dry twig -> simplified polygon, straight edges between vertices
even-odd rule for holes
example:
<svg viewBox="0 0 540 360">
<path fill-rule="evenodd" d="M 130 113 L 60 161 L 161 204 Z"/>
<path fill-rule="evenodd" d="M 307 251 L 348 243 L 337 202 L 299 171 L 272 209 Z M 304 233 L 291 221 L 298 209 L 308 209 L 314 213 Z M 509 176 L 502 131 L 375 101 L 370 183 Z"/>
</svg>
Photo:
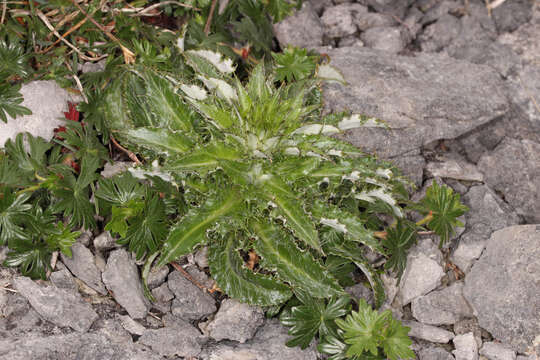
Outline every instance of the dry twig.
<svg viewBox="0 0 540 360">
<path fill-rule="evenodd" d="M 218 0 L 212 0 L 212 2 L 208 18 L 204 28 L 204 31 L 205 35 L 208 35 L 210 30 L 210 26 L 212 21 L 217 1 Z"/>
<path fill-rule="evenodd" d="M 122 146 L 118 143 L 112 135 L 111 134 L 110 138 L 114 145 L 120 150 L 127 154 L 130 159 L 138 165 L 140 165 L 142 164 L 135 154 Z"/>
</svg>

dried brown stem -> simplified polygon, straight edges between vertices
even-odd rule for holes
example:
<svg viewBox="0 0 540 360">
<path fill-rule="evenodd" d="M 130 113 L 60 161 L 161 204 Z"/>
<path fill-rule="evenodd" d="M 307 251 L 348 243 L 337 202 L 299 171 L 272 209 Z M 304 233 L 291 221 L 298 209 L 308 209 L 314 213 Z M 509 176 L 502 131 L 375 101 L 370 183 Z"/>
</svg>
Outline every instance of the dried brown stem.
<svg viewBox="0 0 540 360">
<path fill-rule="evenodd" d="M 110 138 L 112 142 L 118 149 L 127 154 L 130 159 L 138 165 L 142 164 L 135 154 L 122 146 L 118 143 L 112 135 L 111 134 Z"/>
<path fill-rule="evenodd" d="M 178 271 L 188 280 L 205 292 L 213 293 L 216 290 L 212 289 L 209 289 L 205 286 L 201 284 L 192 277 L 187 271 L 182 268 L 182 266 L 175 262 L 171 262 L 170 264 Z"/>
<path fill-rule="evenodd" d="M 210 26 L 212 21 L 217 1 L 218 0 L 212 0 L 212 2 L 208 18 L 204 28 L 204 31 L 205 35 L 208 35 L 210 30 Z"/>
</svg>

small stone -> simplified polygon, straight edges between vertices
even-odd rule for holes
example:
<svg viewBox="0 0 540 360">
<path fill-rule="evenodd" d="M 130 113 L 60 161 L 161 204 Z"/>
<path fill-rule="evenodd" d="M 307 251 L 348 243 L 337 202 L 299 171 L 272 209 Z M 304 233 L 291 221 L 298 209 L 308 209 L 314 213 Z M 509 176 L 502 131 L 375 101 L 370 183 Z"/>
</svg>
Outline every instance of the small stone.
<svg viewBox="0 0 540 360">
<path fill-rule="evenodd" d="M 121 246 L 116 243 L 116 241 L 112 236 L 109 231 L 105 231 L 99 235 L 95 237 L 93 243 L 96 250 L 100 252 L 106 251 L 111 249 L 120 247 Z"/>
<path fill-rule="evenodd" d="M 201 269 L 208 268 L 209 264 L 208 263 L 208 247 L 206 246 L 200 249 L 195 253 L 194 258 L 195 263 L 201 268 Z"/>
<path fill-rule="evenodd" d="M 93 310 L 91 306 L 84 302 L 81 296 L 76 292 L 58 288 L 53 286 L 49 286 L 41 287 L 29 278 L 25 277 L 16 277 L 13 282 L 13 286 L 21 295 L 27 299 L 35 310 L 45 319 L 59 326 L 66 327 L 70 327 L 79 332 L 86 332 L 98 317 L 97 313 Z"/>
<path fill-rule="evenodd" d="M 454 334 L 451 332 L 434 326 L 428 325 L 423 324 L 415 321 L 406 321 L 402 323 L 411 329 L 408 334 L 408 336 L 427 341 L 431 342 L 440 343 L 447 343 L 454 338 Z"/>
<path fill-rule="evenodd" d="M 0 289 L 0 318 L 6 317 L 7 313 L 6 315 L 7 302 L 8 300 L 7 291 L 1 288 Z"/>
<path fill-rule="evenodd" d="M 129 162 L 118 161 L 111 164 L 110 162 L 105 163 L 104 168 L 101 172 L 101 176 L 104 178 L 111 178 L 116 175 L 122 173 L 126 171 L 133 166 L 131 162 Z"/>
<path fill-rule="evenodd" d="M 67 269 L 63 269 L 63 270 L 52 272 L 49 278 L 50 281 L 58 288 L 75 291 L 77 291 L 77 286 L 71 274 Z"/>
<path fill-rule="evenodd" d="M 462 319 L 473 315 L 472 310 L 463 295 L 463 282 L 457 282 L 441 290 L 432 292 L 424 296 L 414 299 L 412 303 L 412 315 L 419 321 L 426 324 L 434 325 L 453 324 Z"/>
<path fill-rule="evenodd" d="M 418 38 L 422 51 L 427 52 L 437 52 L 441 50 L 452 43 L 453 40 L 459 36 L 461 25 L 460 21 L 455 17 L 449 14 L 445 14 L 436 22 L 426 27 L 424 31 L 420 34 Z"/>
<path fill-rule="evenodd" d="M 164 284 L 151 290 L 152 295 L 156 301 L 151 305 L 155 308 L 163 313 L 170 312 L 171 308 L 171 301 L 174 297 L 174 294 L 170 290 L 166 282 Z"/>
<path fill-rule="evenodd" d="M 355 300 L 362 299 L 363 299 L 369 304 L 373 306 L 374 304 L 374 300 L 373 291 L 361 283 L 359 283 L 352 286 L 346 288 L 345 291 L 351 295 Z"/>
<path fill-rule="evenodd" d="M 310 2 L 304 0 L 301 10 L 297 11 L 292 15 L 273 25 L 274 33 L 281 47 L 284 48 L 289 45 L 304 48 L 310 48 L 322 46 L 323 42 L 323 27 L 318 16 Z"/>
<path fill-rule="evenodd" d="M 421 187 L 423 179 L 423 173 L 426 162 L 423 156 L 418 151 L 414 151 L 411 153 L 405 154 L 395 157 L 389 159 L 393 164 L 399 168 L 404 176 L 412 181 L 416 187 Z"/>
<path fill-rule="evenodd" d="M 120 322 L 123 328 L 127 331 L 132 334 L 139 335 L 143 335 L 146 329 L 145 327 L 127 315 L 121 315 L 117 314 L 117 318 Z"/>
<path fill-rule="evenodd" d="M 517 29 L 521 25 L 527 23 L 531 19 L 533 2 L 526 0 L 514 0 L 504 2 L 492 11 L 493 18 L 498 32 L 500 33 L 507 32 L 511 32 Z"/>
<path fill-rule="evenodd" d="M 264 312 L 259 308 L 238 302 L 232 299 L 227 299 L 222 302 L 221 306 L 214 319 L 208 325 L 206 329 L 211 337 L 218 341 L 226 339 L 237 341 L 243 343 L 252 338 L 257 330 L 264 322 Z"/>
<path fill-rule="evenodd" d="M 9 248 L 8 250 L 7 246 L 0 246 L 0 264 L 4 262 L 7 257 L 7 253 L 9 252 Z"/>
<path fill-rule="evenodd" d="M 356 33 L 357 31 L 357 27 L 354 19 L 357 14 L 367 12 L 367 8 L 365 6 L 358 4 L 341 4 L 326 9 L 321 17 L 321 21 L 324 27 L 324 34 L 331 38 L 339 38 Z"/>
<path fill-rule="evenodd" d="M 453 326 L 453 330 L 456 335 L 462 335 L 467 333 L 472 332 L 478 344 L 482 344 L 482 334 L 483 330 L 480 327 L 476 318 L 472 317 L 457 321 Z"/>
<path fill-rule="evenodd" d="M 466 162 L 462 160 L 460 161 L 453 159 L 443 159 L 443 162 L 429 162 L 426 167 L 427 171 L 434 177 L 449 178 L 459 180 L 472 181 L 483 182 L 483 174 L 479 172 L 477 168 L 472 164 Z"/>
<path fill-rule="evenodd" d="M 451 352 L 454 354 L 456 360 L 478 360 L 478 345 L 476 341 L 472 332 L 454 337 L 453 341 L 455 348 L 455 350 Z"/>
<path fill-rule="evenodd" d="M 62 253 L 61 256 L 62 261 L 71 272 L 78 278 L 84 282 L 90 287 L 103 295 L 108 294 L 103 284 L 101 277 L 101 272 L 98 268 L 95 263 L 94 257 L 90 250 L 80 243 L 74 243 L 71 248 L 72 254 L 71 258 Z"/>
<path fill-rule="evenodd" d="M 135 263 L 126 250 L 122 249 L 118 249 L 111 252 L 108 259 L 106 269 L 102 276 L 105 284 L 110 291 L 112 291 L 114 299 L 125 309 L 132 318 L 136 319 L 140 319 L 145 317 L 148 311 L 148 305 L 143 293 L 142 284 L 139 275 L 137 267 Z"/>
<path fill-rule="evenodd" d="M 386 51 L 390 53 L 398 53 L 405 49 L 411 39 L 407 32 L 399 27 L 374 27 L 367 30 L 361 34 L 360 38 L 366 47 L 379 50 Z"/>
<path fill-rule="evenodd" d="M 169 273 L 169 267 L 167 265 L 157 268 L 152 268 L 148 275 L 147 282 L 148 288 L 153 289 L 159 286 L 164 283 Z"/>
<path fill-rule="evenodd" d="M 202 349 L 201 346 L 206 340 L 197 329 L 187 322 L 180 319 L 168 320 L 165 327 L 158 329 L 147 329 L 140 338 L 138 342 L 151 348 L 160 355 L 168 357 L 177 356 L 189 358 L 198 356 Z"/>
<path fill-rule="evenodd" d="M 441 280 L 444 275 L 444 271 L 439 262 L 438 256 L 440 251 L 435 252 L 431 251 L 431 247 L 428 248 L 427 253 L 422 252 L 422 247 L 427 245 L 421 243 L 411 249 L 407 257 L 407 266 L 402 276 L 398 295 L 401 305 L 406 305 L 416 298 L 426 294 L 439 286 Z"/>
<path fill-rule="evenodd" d="M 332 0 L 307 0 L 310 2 L 314 9 L 317 14 L 322 14 L 323 10 L 328 7 L 333 6 L 334 4 Z"/>
<path fill-rule="evenodd" d="M 171 308 L 173 314 L 185 320 L 198 320 L 211 314 L 217 310 L 214 299 L 208 294 L 204 292 L 184 277 L 177 271 L 174 271 L 169 274 L 168 281 L 169 288 L 175 295 Z"/>
<path fill-rule="evenodd" d="M 93 235 L 92 231 L 88 230 L 85 231 L 84 230 L 77 240 L 77 242 L 87 247 L 88 247 L 93 237 Z"/>
<path fill-rule="evenodd" d="M 480 355 L 484 356 L 489 360 L 516 360 L 516 352 L 512 350 L 500 343 L 494 342 L 485 342 L 480 350 Z"/>
<path fill-rule="evenodd" d="M 454 360 L 454 358 L 450 353 L 443 349 L 439 347 L 431 347 L 422 349 L 418 352 L 419 358 L 419 360 Z"/>
<path fill-rule="evenodd" d="M 355 35 L 347 35 L 349 36 L 342 37 L 338 42 L 338 47 L 362 46 L 364 46 L 364 43 Z"/>
<path fill-rule="evenodd" d="M 364 32 L 369 29 L 377 27 L 391 27 L 399 24 L 397 22 L 392 16 L 383 14 L 370 12 L 357 12 L 354 17 L 354 22 L 359 30 Z"/>
</svg>

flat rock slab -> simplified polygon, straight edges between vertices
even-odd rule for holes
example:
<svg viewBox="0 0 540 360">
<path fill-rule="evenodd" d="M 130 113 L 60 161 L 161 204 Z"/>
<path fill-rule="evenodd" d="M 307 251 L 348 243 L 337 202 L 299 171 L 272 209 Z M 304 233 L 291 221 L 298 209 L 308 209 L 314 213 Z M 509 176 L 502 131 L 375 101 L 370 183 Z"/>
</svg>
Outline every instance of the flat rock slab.
<svg viewBox="0 0 540 360">
<path fill-rule="evenodd" d="M 280 22 L 273 25 L 273 29 L 276 37 L 281 47 L 285 49 L 288 45 L 302 48 L 304 47 L 308 48 L 321 46 L 323 42 L 323 35 L 324 33 L 323 26 L 315 10 L 310 2 L 307 1 L 302 3 L 302 8 Z"/>
<path fill-rule="evenodd" d="M 13 282 L 13 286 L 21 295 L 27 299 L 35 310 L 45 319 L 61 327 L 69 327 L 80 332 L 86 332 L 98 317 L 97 313 L 93 310 L 91 306 L 84 302 L 82 298 L 78 293 L 58 288 L 54 286 L 40 286 L 29 278 L 25 277 L 16 277 Z"/>
<path fill-rule="evenodd" d="M 525 218 L 528 223 L 540 223 L 540 143 L 527 140 L 520 140 L 507 138 L 491 153 L 485 155 L 479 160 L 478 167 L 485 175 L 485 182 L 495 190 L 504 194 L 505 200 L 515 209 L 517 213 Z"/>
<path fill-rule="evenodd" d="M 98 359 L 131 360 L 162 360 L 163 358 L 153 353 L 143 346 L 129 342 L 119 343 L 111 342 L 111 339 L 103 334 L 97 333 L 92 333 L 82 334 L 72 333 L 65 335 L 57 335 L 44 337 L 40 334 L 31 334 L 17 338 L 5 338 L 0 339 L 0 360 L 71 360 L 94 360 Z"/>
<path fill-rule="evenodd" d="M 434 326 L 428 325 L 423 324 L 415 321 L 407 321 L 402 324 L 410 328 L 408 335 L 409 337 L 413 337 L 419 339 L 437 343 L 447 343 L 454 338 L 454 334 L 451 332 Z"/>
<path fill-rule="evenodd" d="M 23 85 L 20 91 L 24 99 L 21 105 L 27 107 L 32 111 L 32 115 L 19 116 L 15 119 L 8 117 L 7 124 L 0 120 L 0 147 L 3 147 L 5 143 L 8 139 L 15 139 L 17 133 L 28 132 L 34 136 L 38 136 L 43 138 L 48 141 L 52 138 L 54 128 L 63 125 L 65 122 L 63 113 L 68 110 L 68 101 L 75 102 L 79 100 L 73 95 L 63 89 L 52 80 L 46 81 L 34 81 Z"/>
<path fill-rule="evenodd" d="M 175 295 L 171 308 L 172 314 L 186 320 L 198 320 L 211 314 L 217 310 L 214 299 L 208 294 L 204 292 L 184 277 L 177 271 L 174 271 L 168 275 L 168 284 L 169 288 Z"/>
<path fill-rule="evenodd" d="M 534 340 L 540 333 L 540 324 L 538 316 L 540 305 L 540 225 L 520 225 L 506 228 L 493 233 L 482 256 L 474 265 L 465 279 L 464 296 L 472 306 L 481 327 L 487 330 L 498 340 L 511 346 L 515 351 L 524 352 L 532 345 Z"/>
<path fill-rule="evenodd" d="M 102 275 L 103 281 L 109 290 L 112 291 L 114 299 L 125 309 L 132 318 L 137 319 L 143 318 L 147 315 L 148 309 L 148 303 L 144 296 L 141 280 L 135 262 L 124 248 L 110 252 L 105 271 Z"/>
<path fill-rule="evenodd" d="M 322 87 L 326 112 L 348 110 L 380 119 L 386 122 L 390 129 L 378 127 L 365 127 L 348 130 L 341 138 L 369 152 L 375 151 L 382 157 L 386 158 L 402 154 L 439 139 L 449 139 L 454 138 L 505 114 L 509 107 L 502 82 L 498 74 L 488 66 L 477 65 L 434 54 L 419 54 L 415 57 L 406 57 L 372 49 L 356 47 L 323 50 L 331 57 L 331 64 L 341 71 L 348 84 L 328 83 Z"/>
<path fill-rule="evenodd" d="M 244 304 L 232 299 L 225 299 L 222 303 L 219 310 L 216 315 L 214 320 L 210 322 L 207 328 L 210 337 L 218 341 L 225 339 L 237 341 L 243 343 L 252 338 L 257 330 L 264 322 L 264 313 L 262 309 Z"/>
<path fill-rule="evenodd" d="M 475 338 L 473 333 L 469 331 L 469 333 L 461 335 L 456 336 L 453 341 L 455 348 L 452 352 L 456 360 L 479 360 L 478 351 L 478 345 Z"/>
<path fill-rule="evenodd" d="M 437 347 L 429 347 L 431 348 L 426 348 L 419 351 L 418 354 L 419 360 L 454 360 L 454 357 L 444 349 Z"/>
<path fill-rule="evenodd" d="M 107 292 L 101 278 L 101 272 L 97 267 L 95 263 L 94 257 L 90 250 L 80 243 L 75 243 L 72 247 L 72 256 L 71 258 L 63 254 L 61 254 L 62 261 L 73 274 L 87 285 L 99 293 L 103 295 L 107 294 Z"/>
</svg>

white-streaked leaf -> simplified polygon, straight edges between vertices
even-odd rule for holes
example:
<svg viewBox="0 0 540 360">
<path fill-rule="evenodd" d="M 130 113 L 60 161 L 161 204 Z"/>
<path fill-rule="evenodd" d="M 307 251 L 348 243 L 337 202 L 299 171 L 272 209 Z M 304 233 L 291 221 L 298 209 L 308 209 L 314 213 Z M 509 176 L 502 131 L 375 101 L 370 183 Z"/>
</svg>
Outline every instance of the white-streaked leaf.
<svg viewBox="0 0 540 360">
<path fill-rule="evenodd" d="M 396 201 L 389 193 L 384 190 L 379 188 L 380 189 L 375 189 L 367 191 L 364 191 L 360 193 L 355 195 L 356 199 L 362 200 L 370 202 L 375 202 L 375 198 L 381 200 L 391 206 L 393 210 L 395 215 L 402 218 L 403 214 L 401 208 L 398 206 Z"/>
<path fill-rule="evenodd" d="M 217 95 L 225 100 L 229 101 L 237 99 L 237 95 L 235 89 L 225 81 L 220 79 L 209 77 L 208 78 L 200 75 L 197 77 L 204 83 L 206 87 L 210 90 L 216 89 Z"/>
<path fill-rule="evenodd" d="M 225 73 L 231 73 L 235 71 L 235 67 L 232 60 L 228 58 L 226 58 L 221 54 L 213 51 L 207 50 L 189 50 L 187 53 L 193 54 L 203 58 L 215 66 L 220 72 Z"/>
<path fill-rule="evenodd" d="M 343 118 L 337 125 L 340 130 L 346 130 L 355 128 L 368 127 L 385 127 L 383 123 L 377 119 L 372 117 L 368 117 L 357 114 L 350 115 L 352 116 Z"/>
<path fill-rule="evenodd" d="M 182 84 L 181 86 L 180 84 L 180 89 L 188 96 L 193 99 L 198 100 L 205 100 L 208 96 L 206 91 L 202 88 L 196 85 L 192 85 Z"/>
<path fill-rule="evenodd" d="M 295 130 L 293 134 L 313 135 L 322 134 L 324 135 L 338 133 L 341 131 L 339 129 L 331 125 L 315 124 L 309 124 L 311 125 L 306 125 L 299 128 Z"/>
</svg>

